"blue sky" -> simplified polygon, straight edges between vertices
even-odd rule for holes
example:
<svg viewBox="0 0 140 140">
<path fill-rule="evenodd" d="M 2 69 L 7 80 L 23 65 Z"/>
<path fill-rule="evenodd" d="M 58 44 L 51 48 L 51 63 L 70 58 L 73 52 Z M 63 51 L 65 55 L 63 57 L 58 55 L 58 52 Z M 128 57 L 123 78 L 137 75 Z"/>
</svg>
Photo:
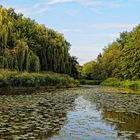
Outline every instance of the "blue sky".
<svg viewBox="0 0 140 140">
<path fill-rule="evenodd" d="M 77 56 L 80 63 L 81 64 L 91 60 L 94 60 L 101 51 L 102 53 L 102 49 L 117 38 L 119 37 L 119 33 L 123 31 L 128 31 L 132 30 L 134 26 L 138 25 L 140 22 L 140 0 L 0 0 L 0 4 L 6 7 L 11 7 L 15 8 L 17 12 L 21 12 L 27 17 L 34 19 L 41 24 L 45 24 L 47 27 L 52 28 L 57 31 L 64 34 L 65 38 L 71 43 L 71 54 Z"/>
</svg>

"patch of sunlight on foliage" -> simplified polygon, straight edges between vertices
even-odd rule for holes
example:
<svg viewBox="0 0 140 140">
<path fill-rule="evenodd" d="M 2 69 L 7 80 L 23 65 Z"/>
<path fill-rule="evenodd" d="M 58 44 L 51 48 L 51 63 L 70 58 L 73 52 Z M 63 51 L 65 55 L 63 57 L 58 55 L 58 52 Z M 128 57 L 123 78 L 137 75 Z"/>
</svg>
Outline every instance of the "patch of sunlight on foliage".
<svg viewBox="0 0 140 140">
<path fill-rule="evenodd" d="M 135 81 L 125 80 L 122 81 L 116 78 L 109 78 L 107 79 L 101 83 L 101 85 L 106 86 L 112 86 L 116 87 L 125 88 L 136 90 L 140 90 L 140 81 L 138 80 Z"/>
<path fill-rule="evenodd" d="M 117 87 L 115 86 L 120 86 L 121 81 L 119 79 L 115 78 L 109 78 L 105 80 L 101 83 L 101 85 L 106 86 L 114 86 Z"/>
</svg>

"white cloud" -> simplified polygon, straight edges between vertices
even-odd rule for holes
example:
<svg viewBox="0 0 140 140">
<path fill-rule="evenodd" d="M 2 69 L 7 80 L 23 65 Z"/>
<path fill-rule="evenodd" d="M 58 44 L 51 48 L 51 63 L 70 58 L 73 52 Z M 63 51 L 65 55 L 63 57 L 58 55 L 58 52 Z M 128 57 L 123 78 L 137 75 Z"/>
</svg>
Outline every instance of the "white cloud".
<svg viewBox="0 0 140 140">
<path fill-rule="evenodd" d="M 104 0 L 46 0 L 46 3 L 49 5 L 60 4 L 65 3 L 69 3 L 74 2 L 79 3 L 83 5 L 90 6 L 98 6 L 101 7 L 99 6 L 106 8 L 116 8 L 124 6 L 123 5 L 123 3 L 118 1 L 115 1 L 111 0 L 113 1 L 108 1 L 108 2 Z"/>
<path fill-rule="evenodd" d="M 50 5 L 62 3 L 75 2 L 75 0 L 46 0 L 47 4 Z"/>
<path fill-rule="evenodd" d="M 66 33 L 71 34 L 69 33 L 73 34 L 71 33 L 77 33 L 81 36 L 87 36 L 100 35 L 100 31 L 99 33 L 100 30 L 103 31 L 107 30 L 108 32 L 107 36 L 111 36 L 110 35 L 114 36 L 115 35 L 111 33 L 113 32 L 110 33 L 110 31 L 114 30 L 112 31 L 115 32 L 116 29 L 117 33 L 119 33 L 119 31 L 122 32 L 127 30 L 128 31 L 132 30 L 135 26 L 136 26 L 138 25 L 134 23 L 130 24 L 132 23 L 101 23 L 93 24 L 95 23 L 91 24 L 92 23 L 88 24 L 89 23 L 85 24 L 79 23 L 80 24 L 75 24 L 77 25 L 73 28 L 69 28 L 57 29 L 60 33 L 61 32 L 65 34 Z M 102 32 L 101 31 L 102 36 L 106 36 L 106 34 L 105 34 Z M 92 31 L 96 31 L 94 32 L 92 34 Z M 96 32 L 98 29 L 98 33 Z"/>
<path fill-rule="evenodd" d="M 18 10 L 16 10 L 24 13 L 24 14 L 28 16 L 42 13 L 46 12 L 52 5 L 63 4 L 70 3 L 74 2 L 72 3 L 78 3 L 82 5 L 89 6 L 92 8 L 115 8 L 122 7 L 123 5 L 123 3 L 121 2 L 111 0 L 113 1 L 110 2 L 109 0 L 108 2 L 104 0 L 44 0 L 44 1 L 36 3 L 32 6 L 31 7 L 21 8 Z M 72 14 L 74 14 L 73 12 Z"/>
<path fill-rule="evenodd" d="M 43 2 L 39 2 L 34 4 L 33 6 L 23 7 L 20 6 L 20 9 L 18 6 L 16 9 L 17 12 L 24 13 L 25 16 L 30 16 L 43 13 L 49 10 L 49 2 L 45 1 Z"/>
<path fill-rule="evenodd" d="M 46 0 L 47 3 L 51 5 L 53 4 L 57 4 L 61 3 L 59 4 L 66 3 L 75 2 L 88 5 L 95 5 L 93 4 L 98 5 L 102 3 L 102 0 L 48 0 L 50 1 Z"/>
</svg>

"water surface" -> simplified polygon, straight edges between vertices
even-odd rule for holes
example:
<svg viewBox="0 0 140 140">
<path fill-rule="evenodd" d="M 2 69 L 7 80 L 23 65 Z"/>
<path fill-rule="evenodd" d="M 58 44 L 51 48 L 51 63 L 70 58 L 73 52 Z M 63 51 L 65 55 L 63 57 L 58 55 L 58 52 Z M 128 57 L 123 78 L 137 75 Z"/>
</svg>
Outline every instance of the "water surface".
<svg viewBox="0 0 140 140">
<path fill-rule="evenodd" d="M 41 93 L 29 95 L 0 95 L 0 139 L 12 140 L 13 139 L 32 139 L 43 140 L 47 139 L 54 140 L 136 140 L 140 139 L 140 95 L 135 95 L 121 94 L 117 91 L 111 88 L 97 87 L 90 88 L 82 88 L 60 91 Z"/>
</svg>

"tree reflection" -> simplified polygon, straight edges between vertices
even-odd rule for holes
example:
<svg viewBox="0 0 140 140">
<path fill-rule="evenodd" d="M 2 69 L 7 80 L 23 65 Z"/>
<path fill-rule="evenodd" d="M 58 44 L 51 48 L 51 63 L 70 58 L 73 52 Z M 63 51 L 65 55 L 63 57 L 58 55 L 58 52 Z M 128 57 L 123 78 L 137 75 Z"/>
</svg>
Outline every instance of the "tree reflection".
<svg viewBox="0 0 140 140">
<path fill-rule="evenodd" d="M 105 123 L 109 123 L 109 125 L 111 125 L 115 127 L 115 130 L 119 131 L 118 132 L 118 136 L 126 135 L 127 136 L 131 136 L 129 137 L 133 140 L 137 139 L 136 134 L 140 132 L 140 115 L 137 115 L 132 113 L 128 113 L 113 111 L 107 111 L 107 109 L 104 109 L 101 114 L 103 119 L 107 122 Z"/>
</svg>

